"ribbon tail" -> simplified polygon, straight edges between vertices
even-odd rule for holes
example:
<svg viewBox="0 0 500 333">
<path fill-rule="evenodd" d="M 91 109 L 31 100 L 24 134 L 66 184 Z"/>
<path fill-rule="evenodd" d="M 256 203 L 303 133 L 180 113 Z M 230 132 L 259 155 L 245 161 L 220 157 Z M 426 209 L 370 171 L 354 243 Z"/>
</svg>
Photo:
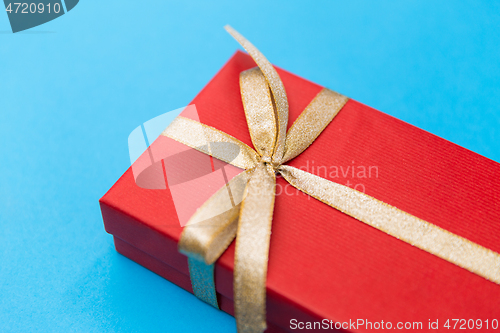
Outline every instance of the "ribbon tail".
<svg viewBox="0 0 500 333">
<path fill-rule="evenodd" d="M 201 300 L 214 307 L 219 309 L 216 293 L 214 277 L 214 264 L 208 265 L 201 261 L 197 259 L 188 257 L 188 263 L 190 276 L 194 295 Z"/>
<path fill-rule="evenodd" d="M 330 181 L 290 166 L 280 166 L 279 170 L 281 174 L 291 185 L 330 206 L 371 226 L 403 241 L 496 283 L 500 285 L 500 254 L 479 245 L 439 227 L 414 216 L 365 194 L 350 188 Z"/>
<path fill-rule="evenodd" d="M 191 218 L 182 233 L 179 242 L 179 251 L 187 255 L 188 259 L 191 280 L 194 294 L 202 300 L 218 308 L 217 304 L 213 270 L 213 264 L 235 238 L 241 204 L 248 179 L 250 178 L 251 171 L 245 171 L 235 177 L 219 190 L 202 205 Z"/>
<path fill-rule="evenodd" d="M 262 163 L 257 165 L 246 188 L 245 197 L 240 212 L 236 243 L 234 270 L 234 295 L 235 315 L 237 323 L 238 333 L 254 333 L 263 332 L 266 328 L 266 283 L 270 238 L 275 196 L 275 178 L 274 171 L 268 166 Z"/>
</svg>

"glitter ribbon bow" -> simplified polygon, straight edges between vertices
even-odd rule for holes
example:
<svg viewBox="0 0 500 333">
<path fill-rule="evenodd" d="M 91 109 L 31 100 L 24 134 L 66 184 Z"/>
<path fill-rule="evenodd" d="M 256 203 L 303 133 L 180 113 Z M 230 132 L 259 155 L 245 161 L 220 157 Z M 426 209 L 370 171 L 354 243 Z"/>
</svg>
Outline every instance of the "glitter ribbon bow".
<svg viewBox="0 0 500 333">
<path fill-rule="evenodd" d="M 192 217 L 184 229 L 179 244 L 179 250 L 188 256 L 191 281 L 195 296 L 218 308 L 213 273 L 214 263 L 236 236 L 236 245 L 234 269 L 234 297 L 235 315 L 239 332 L 263 332 L 266 328 L 266 276 L 275 194 L 275 174 L 278 173 L 294 187 L 332 207 L 390 235 L 479 275 L 500 285 L 500 254 L 472 242 L 360 192 L 287 165 L 286 162 L 301 154 L 321 133 L 346 103 L 348 98 L 325 88 L 314 98 L 287 132 L 288 114 L 288 101 L 282 81 L 270 62 L 249 42 L 231 27 L 226 26 L 226 30 L 246 49 L 258 66 L 240 74 L 241 94 L 249 130 L 255 150 L 235 138 L 207 125 L 178 116 L 162 134 L 188 146 L 238 167 L 246 170 L 235 177 L 201 206 Z M 229 143 L 216 149 L 214 143 Z M 226 208 L 229 194 L 232 204 Z"/>
</svg>

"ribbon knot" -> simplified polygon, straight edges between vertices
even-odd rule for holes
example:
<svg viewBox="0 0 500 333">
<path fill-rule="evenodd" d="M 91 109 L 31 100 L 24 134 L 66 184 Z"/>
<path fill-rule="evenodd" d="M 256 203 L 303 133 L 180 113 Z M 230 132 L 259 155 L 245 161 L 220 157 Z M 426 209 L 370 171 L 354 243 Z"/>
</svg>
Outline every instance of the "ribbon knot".
<svg viewBox="0 0 500 333">
<path fill-rule="evenodd" d="M 272 158 L 269 156 L 262 156 L 260 160 L 261 162 L 269 164 L 273 164 L 274 165 L 272 162 Z"/>
<path fill-rule="evenodd" d="M 241 95 L 251 139 L 255 150 L 233 137 L 214 128 L 183 117 L 177 117 L 162 134 L 179 142 L 245 170 L 234 178 L 201 206 L 191 218 L 184 229 L 179 242 L 179 250 L 188 256 L 191 280 L 195 296 L 218 308 L 214 278 L 214 263 L 236 237 L 236 246 L 234 268 L 234 302 L 238 332 L 263 332 L 266 327 L 266 280 L 268 255 L 275 196 L 275 174 L 279 172 L 292 186 L 332 207 L 390 235 L 486 278 L 500 285 L 500 258 L 499 254 L 400 210 L 365 194 L 285 164 L 306 150 L 328 125 L 349 99 L 324 87 L 287 131 L 288 115 L 288 101 L 282 81 L 273 66 L 253 45 L 227 25 L 226 30 L 247 50 L 259 67 L 240 73 Z M 233 149 L 208 149 L 207 142 L 234 144 L 240 149 L 235 159 Z"/>
<path fill-rule="evenodd" d="M 281 164 L 274 162 L 273 162 L 271 157 L 267 156 L 264 156 L 260 158 L 260 162 L 261 164 L 262 162 L 267 169 L 268 167 L 272 169 L 274 174 L 277 175 L 279 174 L 279 168 L 281 165 Z"/>
</svg>

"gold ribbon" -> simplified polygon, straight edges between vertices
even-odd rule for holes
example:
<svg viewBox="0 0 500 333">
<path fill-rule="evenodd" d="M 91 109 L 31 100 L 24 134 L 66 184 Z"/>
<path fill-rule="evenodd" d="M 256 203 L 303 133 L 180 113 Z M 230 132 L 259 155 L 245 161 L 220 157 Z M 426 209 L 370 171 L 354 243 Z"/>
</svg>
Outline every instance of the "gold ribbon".
<svg viewBox="0 0 500 333">
<path fill-rule="evenodd" d="M 288 117 L 288 104 L 285 89 L 279 76 L 272 65 L 251 43 L 227 25 L 226 30 L 247 50 L 259 67 L 240 73 L 241 95 L 254 150 L 237 139 L 211 127 L 180 116 L 161 134 L 245 170 L 217 192 L 198 209 L 184 229 L 179 244 L 179 250 L 189 257 L 190 274 L 195 295 L 210 304 L 217 306 L 213 272 L 213 265 L 236 236 L 236 247 L 234 269 L 234 297 L 235 315 L 239 332 L 263 332 L 266 327 L 266 313 L 265 309 L 267 265 L 275 194 L 275 173 L 279 173 L 293 186 L 332 207 L 390 235 L 494 282 L 500 285 L 500 254 L 472 242 L 360 192 L 284 164 L 302 153 L 320 134 L 347 102 L 348 98 L 325 88 L 316 96 L 286 133 Z M 231 143 L 218 149 L 209 143 Z"/>
</svg>

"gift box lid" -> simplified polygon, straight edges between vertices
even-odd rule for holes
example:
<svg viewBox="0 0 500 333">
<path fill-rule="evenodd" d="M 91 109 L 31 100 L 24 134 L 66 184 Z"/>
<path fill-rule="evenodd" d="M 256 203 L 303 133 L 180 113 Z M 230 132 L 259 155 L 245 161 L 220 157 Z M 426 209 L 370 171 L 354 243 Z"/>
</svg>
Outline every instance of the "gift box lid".
<svg viewBox="0 0 500 333">
<path fill-rule="evenodd" d="M 450 319 L 500 319 L 500 286 L 360 222 L 300 192 L 278 177 L 268 266 L 267 295 L 277 306 L 267 306 L 268 317 L 278 318 L 282 326 L 297 318 L 327 319 L 339 323 L 361 320 L 366 324 L 347 328 L 353 331 L 367 331 L 366 322 L 421 322 L 425 330 L 430 320 L 443 323 Z M 335 182 L 351 187 L 496 252 L 500 252 L 500 164 L 353 100 L 349 100 L 340 112 L 310 147 L 288 164 Z M 167 179 L 165 189 L 148 189 L 139 187 L 130 168 L 101 199 L 102 208 L 119 212 L 134 223 L 105 222 L 108 231 L 187 275 L 186 257 L 178 253 L 176 245 L 182 230 Z M 252 59 L 244 52 L 237 52 L 192 102 L 196 107 L 199 121 L 227 133 L 252 146 L 241 100 L 239 81 L 239 72 L 256 66 Z M 286 89 L 290 105 L 289 127 L 323 87 L 277 68 Z M 216 263 L 216 291 L 232 300 L 232 273 L 235 248 L 233 243 Z M 180 144 L 161 135 L 152 145 L 152 149 Z M 193 191 L 191 200 L 208 195 L 201 189 Z M 242 171 L 229 166 L 226 173 L 231 177 Z M 287 311 L 280 311 L 280 304 L 286 304 Z"/>
</svg>

